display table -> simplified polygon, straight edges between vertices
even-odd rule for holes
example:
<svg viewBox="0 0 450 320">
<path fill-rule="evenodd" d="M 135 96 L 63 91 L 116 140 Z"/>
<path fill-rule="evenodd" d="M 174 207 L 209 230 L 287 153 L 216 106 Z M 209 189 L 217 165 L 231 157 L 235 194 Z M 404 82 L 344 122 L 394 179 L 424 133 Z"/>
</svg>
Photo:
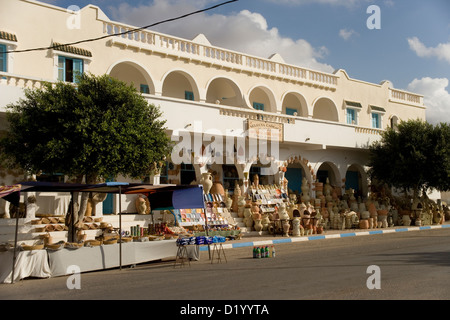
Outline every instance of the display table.
<svg viewBox="0 0 450 320">
<path fill-rule="evenodd" d="M 67 275 L 72 273 L 72 271 L 67 272 L 69 266 L 73 265 L 79 267 L 80 272 L 92 271 L 118 267 L 120 267 L 119 244 L 114 244 L 110 245 L 105 245 L 90 247 L 84 247 L 77 249 L 63 249 L 56 251 L 48 251 L 49 263 L 52 277 Z M 177 252 L 176 240 L 162 240 L 160 241 L 136 242 L 122 243 L 122 266 L 131 265 L 145 262 L 158 260 L 166 258 L 175 257 Z"/>
<path fill-rule="evenodd" d="M 14 282 L 29 277 L 48 278 L 52 276 L 47 257 L 47 250 L 33 250 L 31 251 L 23 251 L 17 252 L 15 264 L 14 278 Z M 0 283 L 11 283 L 12 273 L 13 251 L 0 252 Z"/>
</svg>

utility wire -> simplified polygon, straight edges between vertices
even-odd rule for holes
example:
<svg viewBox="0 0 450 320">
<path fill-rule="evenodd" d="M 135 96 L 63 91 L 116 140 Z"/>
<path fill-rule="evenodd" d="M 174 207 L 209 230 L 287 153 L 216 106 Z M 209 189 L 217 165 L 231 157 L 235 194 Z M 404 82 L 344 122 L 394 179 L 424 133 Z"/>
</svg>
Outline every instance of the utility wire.
<svg viewBox="0 0 450 320">
<path fill-rule="evenodd" d="M 83 43 L 96 41 L 111 37 L 124 35 L 130 33 L 136 32 L 145 29 L 156 26 L 161 24 L 178 20 L 197 14 L 204 12 L 209 11 L 224 5 L 235 2 L 240 0 L 231 0 L 203 9 L 199 10 L 176 17 L 164 20 L 145 26 L 118 33 L 115 33 L 95 38 L 86 39 L 64 44 L 53 45 L 48 47 L 32 48 L 31 49 L 15 50 L 0 52 L 0 54 L 7 53 L 21 53 L 25 52 L 38 51 L 59 48 L 63 46 L 68 46 Z"/>
</svg>

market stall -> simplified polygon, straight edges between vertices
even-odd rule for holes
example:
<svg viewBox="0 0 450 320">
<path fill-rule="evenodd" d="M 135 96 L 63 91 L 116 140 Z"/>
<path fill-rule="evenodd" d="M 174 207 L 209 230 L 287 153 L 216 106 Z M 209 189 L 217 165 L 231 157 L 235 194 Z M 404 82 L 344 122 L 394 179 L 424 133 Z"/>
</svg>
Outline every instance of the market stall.
<svg viewBox="0 0 450 320">
<path fill-rule="evenodd" d="M 22 246 L 18 246 L 17 239 L 17 222 L 16 226 L 16 235 L 14 245 L 6 250 L 5 255 L 12 259 L 12 274 L 7 273 L 11 268 L 7 266 L 6 259 L 2 259 L 3 263 L 0 270 L 5 279 L 9 279 L 13 282 L 18 279 L 22 279 L 24 266 L 28 266 L 33 272 L 25 272 L 25 276 L 39 275 L 43 277 L 64 275 L 69 265 L 75 264 L 79 266 L 81 271 L 89 271 L 129 265 L 176 256 L 177 244 L 174 235 L 167 237 L 152 237 L 148 233 L 145 238 L 142 232 L 139 236 L 131 237 L 125 237 L 125 232 L 122 228 L 121 222 L 122 218 L 121 201 L 119 201 L 119 228 L 112 228 L 116 235 L 92 241 L 63 243 L 48 243 L 38 250 L 30 250 L 26 254 Z M 161 208 L 181 208 L 185 207 L 204 208 L 202 187 L 196 186 L 158 185 L 160 186 L 114 182 L 92 185 L 69 184 L 37 182 L 25 182 L 6 193 L 0 195 L 19 201 L 20 191 L 33 192 L 68 192 L 72 195 L 77 192 L 116 193 L 120 195 L 133 194 L 143 194 L 150 199 L 152 205 Z M 31 261 L 31 257 L 40 257 L 40 263 Z M 68 215 L 73 214 L 72 205 Z M 15 276 L 16 266 L 18 270 Z"/>
</svg>

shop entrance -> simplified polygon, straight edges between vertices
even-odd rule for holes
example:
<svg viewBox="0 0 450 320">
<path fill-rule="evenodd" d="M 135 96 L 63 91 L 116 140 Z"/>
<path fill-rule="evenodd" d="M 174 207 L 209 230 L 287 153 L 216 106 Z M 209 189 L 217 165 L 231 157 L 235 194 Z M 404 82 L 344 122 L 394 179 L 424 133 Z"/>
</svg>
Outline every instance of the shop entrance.
<svg viewBox="0 0 450 320">
<path fill-rule="evenodd" d="M 285 173 L 285 177 L 288 181 L 288 188 L 294 192 L 295 193 L 301 194 L 301 188 L 303 176 L 303 169 L 299 167 L 296 167 L 288 166 L 286 171 Z"/>
<path fill-rule="evenodd" d="M 181 185 L 189 185 L 192 181 L 196 181 L 197 180 L 196 176 L 195 169 L 192 164 L 186 164 L 182 163 L 181 165 L 180 176 L 180 181 Z"/>
</svg>

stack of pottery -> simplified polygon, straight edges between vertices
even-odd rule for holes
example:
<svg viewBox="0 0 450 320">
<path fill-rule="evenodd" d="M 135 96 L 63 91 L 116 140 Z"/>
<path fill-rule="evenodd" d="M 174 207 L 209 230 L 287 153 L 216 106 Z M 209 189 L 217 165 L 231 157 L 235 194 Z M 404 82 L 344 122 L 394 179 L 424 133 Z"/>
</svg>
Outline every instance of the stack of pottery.
<svg viewBox="0 0 450 320">
<path fill-rule="evenodd" d="M 388 210 L 384 209 L 377 211 L 378 215 L 378 227 L 381 228 L 386 228 L 388 226 L 387 219 L 388 214 Z"/>
<path fill-rule="evenodd" d="M 296 237 L 301 235 L 301 226 L 300 219 L 297 217 L 295 217 L 292 222 L 292 235 Z"/>
</svg>

